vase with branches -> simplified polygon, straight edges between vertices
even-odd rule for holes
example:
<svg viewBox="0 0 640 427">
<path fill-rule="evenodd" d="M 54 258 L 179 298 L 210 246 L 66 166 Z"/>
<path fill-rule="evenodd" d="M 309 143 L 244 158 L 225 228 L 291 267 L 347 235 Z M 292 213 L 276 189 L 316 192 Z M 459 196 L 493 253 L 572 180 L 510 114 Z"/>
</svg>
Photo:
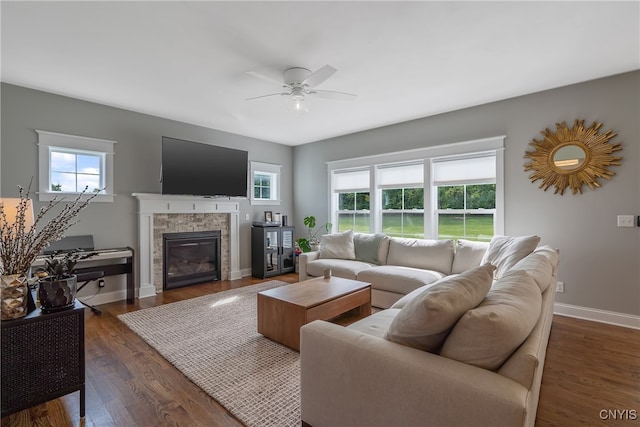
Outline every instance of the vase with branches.
<svg viewBox="0 0 640 427">
<path fill-rule="evenodd" d="M 26 282 L 25 278 L 32 264 L 40 253 L 53 242 L 63 238 L 66 230 L 77 223 L 77 215 L 88 206 L 90 202 L 97 194 L 92 194 L 85 199 L 86 187 L 71 203 L 64 203 L 65 199 L 55 197 L 40 209 L 33 220 L 31 209 L 32 203 L 30 197 L 31 182 L 25 191 L 23 187 L 18 186 L 19 198 L 14 212 L 5 207 L 5 203 L 0 203 L 0 273 L 3 277 L 2 282 L 1 308 L 2 319 L 23 317 L 26 313 L 26 305 L 29 292 L 25 292 Z"/>
</svg>

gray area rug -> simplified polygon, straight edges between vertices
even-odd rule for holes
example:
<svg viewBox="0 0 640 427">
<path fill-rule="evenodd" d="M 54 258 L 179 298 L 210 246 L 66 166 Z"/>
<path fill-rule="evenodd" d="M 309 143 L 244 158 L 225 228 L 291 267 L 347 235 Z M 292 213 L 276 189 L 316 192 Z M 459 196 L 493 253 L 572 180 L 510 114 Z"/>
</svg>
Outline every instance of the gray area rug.
<svg viewBox="0 0 640 427">
<path fill-rule="evenodd" d="M 298 353 L 282 345 L 272 342 L 257 332 L 257 292 L 287 284 L 278 280 L 263 283 L 124 314 L 117 317 L 192 381 L 248 426 L 300 426 L 300 366 Z"/>
</svg>

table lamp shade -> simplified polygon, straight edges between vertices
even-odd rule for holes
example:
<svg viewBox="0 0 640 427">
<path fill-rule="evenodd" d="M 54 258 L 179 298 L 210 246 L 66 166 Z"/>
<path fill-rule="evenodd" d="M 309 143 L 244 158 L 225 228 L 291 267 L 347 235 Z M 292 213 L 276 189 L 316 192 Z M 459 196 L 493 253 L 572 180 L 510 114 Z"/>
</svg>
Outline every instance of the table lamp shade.
<svg viewBox="0 0 640 427">
<path fill-rule="evenodd" d="M 18 213 L 18 208 L 20 204 L 21 200 L 20 198 L 0 198 L 0 205 L 2 205 L 5 216 L 8 224 L 11 225 L 15 224 Z M 32 200 L 30 199 L 26 199 L 26 207 L 24 221 L 25 231 L 29 231 L 34 224 L 34 214 Z"/>
</svg>

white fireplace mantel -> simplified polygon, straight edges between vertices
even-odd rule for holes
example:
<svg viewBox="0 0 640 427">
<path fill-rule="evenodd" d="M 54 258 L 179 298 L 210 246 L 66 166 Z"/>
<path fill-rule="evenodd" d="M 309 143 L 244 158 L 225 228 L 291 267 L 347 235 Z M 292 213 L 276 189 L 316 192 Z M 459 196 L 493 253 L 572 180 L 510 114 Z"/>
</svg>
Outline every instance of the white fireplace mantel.
<svg viewBox="0 0 640 427">
<path fill-rule="evenodd" d="M 230 252 L 230 268 L 229 277 L 233 280 L 241 278 L 239 248 L 239 203 L 225 198 L 210 198 L 194 196 L 180 196 L 143 193 L 133 193 L 132 195 L 138 199 L 139 208 L 138 213 L 139 239 L 139 248 L 138 255 L 139 259 L 138 280 L 139 286 L 136 290 L 136 297 L 142 298 L 155 295 L 156 287 L 153 281 L 154 262 L 153 245 L 153 214 L 212 213 L 230 214 L 230 240 L 229 244 Z"/>
</svg>

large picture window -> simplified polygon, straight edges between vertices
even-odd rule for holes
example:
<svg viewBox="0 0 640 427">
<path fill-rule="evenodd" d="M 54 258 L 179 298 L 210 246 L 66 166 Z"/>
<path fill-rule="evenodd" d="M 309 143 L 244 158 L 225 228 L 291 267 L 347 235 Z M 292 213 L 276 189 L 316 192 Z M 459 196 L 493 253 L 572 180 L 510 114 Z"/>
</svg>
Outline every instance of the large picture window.
<svg viewBox="0 0 640 427">
<path fill-rule="evenodd" d="M 503 217 L 503 150 L 504 136 L 479 140 L 353 159 L 342 160 L 328 163 L 331 190 L 330 217 L 336 231 L 382 232 L 388 235 L 408 238 L 490 240 L 494 234 L 504 234 Z"/>
</svg>

